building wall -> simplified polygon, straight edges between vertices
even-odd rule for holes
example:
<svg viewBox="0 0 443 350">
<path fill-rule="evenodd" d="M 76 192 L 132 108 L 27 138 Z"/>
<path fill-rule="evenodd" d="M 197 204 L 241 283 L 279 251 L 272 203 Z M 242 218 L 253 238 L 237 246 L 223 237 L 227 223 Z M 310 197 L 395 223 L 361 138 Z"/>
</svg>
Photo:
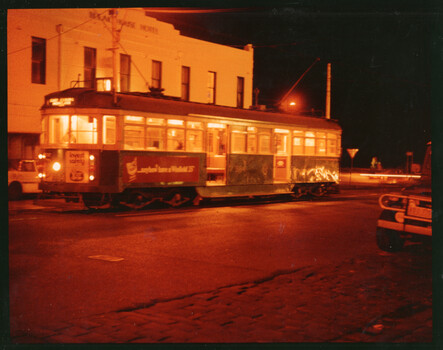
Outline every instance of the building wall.
<svg viewBox="0 0 443 350">
<path fill-rule="evenodd" d="M 8 11 L 7 21 L 8 99 L 8 136 L 12 138 L 23 137 L 24 134 L 39 134 L 41 130 L 39 109 L 43 102 L 44 95 L 59 90 L 70 88 L 73 82 L 84 79 L 84 47 L 97 48 L 97 64 L 96 77 L 111 77 L 113 73 L 112 44 L 112 28 L 111 17 L 107 9 L 14 9 Z M 120 39 L 117 61 L 119 66 L 120 53 L 131 55 L 130 91 L 140 91 L 147 92 L 151 81 L 152 60 L 162 61 L 162 85 L 165 95 L 181 97 L 181 66 L 190 66 L 190 101 L 207 103 L 208 70 L 217 73 L 216 104 L 227 106 L 236 107 L 237 77 L 243 77 L 245 82 L 244 93 L 244 109 L 252 105 L 253 56 L 253 47 L 249 45 L 242 49 L 234 48 L 183 36 L 171 25 L 146 16 L 142 9 L 118 9 L 117 24 Z M 46 84 L 31 84 L 32 36 L 46 39 Z M 17 147 L 8 154 L 17 156 Z M 9 144 L 17 144 L 12 139 Z"/>
</svg>

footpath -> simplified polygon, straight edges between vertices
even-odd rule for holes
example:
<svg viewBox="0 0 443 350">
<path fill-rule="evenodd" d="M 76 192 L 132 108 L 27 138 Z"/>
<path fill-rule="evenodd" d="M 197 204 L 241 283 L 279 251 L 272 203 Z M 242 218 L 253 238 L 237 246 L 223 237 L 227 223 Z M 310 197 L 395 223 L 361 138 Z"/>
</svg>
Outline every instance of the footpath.
<svg viewBox="0 0 443 350">
<path fill-rule="evenodd" d="M 40 327 L 12 334 L 12 343 L 221 343 L 338 342 L 425 343 L 432 342 L 432 304 L 431 251 L 417 251 L 394 254 L 385 253 L 348 260 L 336 266 L 308 267 L 295 271 L 282 271 L 268 278 L 244 284 L 228 286 L 205 292 L 181 296 L 168 300 L 152 300 L 143 305 L 137 305 L 127 308 L 58 323 L 44 328 Z"/>
</svg>

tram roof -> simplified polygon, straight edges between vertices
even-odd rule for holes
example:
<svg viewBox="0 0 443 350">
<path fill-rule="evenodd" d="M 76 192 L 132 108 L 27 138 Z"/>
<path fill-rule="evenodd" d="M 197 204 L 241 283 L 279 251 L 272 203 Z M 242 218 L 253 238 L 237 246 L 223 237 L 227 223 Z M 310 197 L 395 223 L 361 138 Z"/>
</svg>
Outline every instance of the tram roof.
<svg viewBox="0 0 443 350">
<path fill-rule="evenodd" d="M 212 117 L 226 118 L 248 120 L 271 123 L 291 124 L 303 127 L 342 130 L 337 121 L 318 117 L 295 115 L 274 112 L 244 109 L 199 103 L 183 101 L 177 98 L 164 96 L 153 96 L 148 93 L 117 93 L 117 105 L 113 104 L 113 94 L 110 92 L 104 92 L 83 88 L 73 88 L 52 93 L 45 96 L 45 103 L 41 108 L 58 108 L 49 104 L 49 99 L 73 98 L 74 100 L 66 107 L 79 108 L 93 108 L 120 109 L 126 110 L 177 115 L 198 115 Z"/>
</svg>

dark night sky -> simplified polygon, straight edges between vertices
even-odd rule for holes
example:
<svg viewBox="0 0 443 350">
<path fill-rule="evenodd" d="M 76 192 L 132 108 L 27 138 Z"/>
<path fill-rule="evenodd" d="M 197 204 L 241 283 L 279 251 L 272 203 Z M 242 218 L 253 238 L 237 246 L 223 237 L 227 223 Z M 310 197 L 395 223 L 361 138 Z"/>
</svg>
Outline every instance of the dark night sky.
<svg viewBox="0 0 443 350">
<path fill-rule="evenodd" d="M 294 91 L 295 96 L 302 99 L 302 111 L 319 110 L 324 116 L 326 81 L 326 66 L 329 61 L 332 65 L 332 88 L 331 117 L 338 120 L 343 129 L 343 150 L 342 165 L 347 166 L 351 163 L 345 148 L 360 148 L 354 160 L 354 166 L 369 167 L 372 156 L 377 156 L 384 167 L 405 167 L 407 151 L 414 151 L 414 162 L 422 163 L 426 143 L 431 140 L 431 80 L 432 72 L 431 51 L 437 17 L 443 13 L 430 5 L 419 9 L 415 7 L 378 8 L 346 7 L 346 11 L 317 6 L 315 1 L 299 1 L 289 6 L 236 9 L 232 12 L 210 13 L 170 13 L 166 14 L 148 13 L 160 20 L 172 23 L 182 34 L 227 45 L 242 46 L 251 42 L 254 46 L 254 87 L 260 88 L 259 103 L 271 106 L 287 92 L 317 57 L 321 59 L 306 75 Z"/>
</svg>

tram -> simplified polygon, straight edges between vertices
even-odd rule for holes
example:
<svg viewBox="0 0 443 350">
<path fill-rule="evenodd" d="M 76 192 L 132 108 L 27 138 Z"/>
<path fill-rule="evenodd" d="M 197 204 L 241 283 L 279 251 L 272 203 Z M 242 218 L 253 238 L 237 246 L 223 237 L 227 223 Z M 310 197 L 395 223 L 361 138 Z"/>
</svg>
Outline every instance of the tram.
<svg viewBox="0 0 443 350">
<path fill-rule="evenodd" d="M 307 193 L 320 195 L 337 189 L 339 180 L 339 160 L 341 153 L 341 129 L 336 121 L 318 117 L 303 116 L 182 101 L 178 98 L 148 93 L 115 93 L 83 88 L 72 88 L 47 95 L 41 109 L 42 123 L 41 146 L 42 151 L 39 157 L 45 164 L 40 187 L 43 193 L 59 196 L 69 201 L 81 200 L 90 208 L 123 204 L 132 208 L 140 208 L 159 200 L 176 207 L 191 200 L 195 205 L 204 198 L 277 195 L 286 193 L 296 198 Z"/>
</svg>

